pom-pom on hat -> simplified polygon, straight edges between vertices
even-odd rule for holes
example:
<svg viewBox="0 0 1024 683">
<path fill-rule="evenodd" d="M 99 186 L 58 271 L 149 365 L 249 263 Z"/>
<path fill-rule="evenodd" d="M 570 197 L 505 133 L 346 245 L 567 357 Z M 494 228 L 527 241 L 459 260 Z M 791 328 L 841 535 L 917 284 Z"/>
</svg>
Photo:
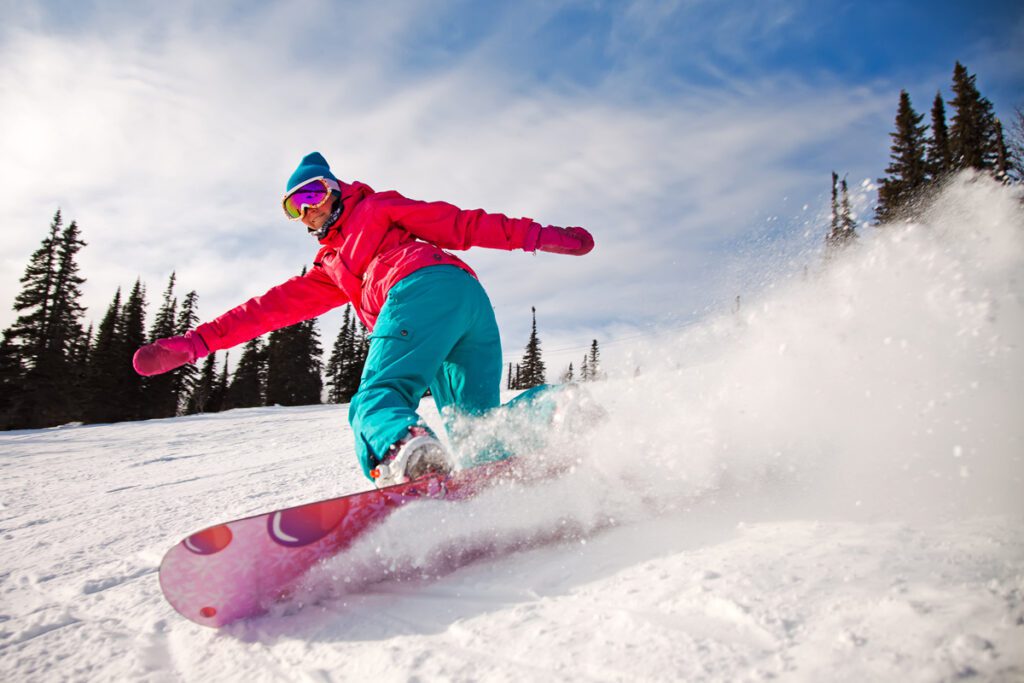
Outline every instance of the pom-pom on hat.
<svg viewBox="0 0 1024 683">
<path fill-rule="evenodd" d="M 294 189 L 312 179 L 320 177 L 328 178 L 337 182 L 339 181 L 332 173 L 326 160 L 319 152 L 311 152 L 302 158 L 297 168 L 290 177 L 286 186 L 286 193 L 290 193 Z"/>
</svg>

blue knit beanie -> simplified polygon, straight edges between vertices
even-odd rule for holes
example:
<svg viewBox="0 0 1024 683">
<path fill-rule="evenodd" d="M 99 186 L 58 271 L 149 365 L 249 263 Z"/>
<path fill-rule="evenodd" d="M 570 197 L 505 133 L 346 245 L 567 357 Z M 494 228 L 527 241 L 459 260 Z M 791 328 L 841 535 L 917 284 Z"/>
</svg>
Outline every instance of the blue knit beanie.
<svg viewBox="0 0 1024 683">
<path fill-rule="evenodd" d="M 322 177 L 331 179 L 338 183 L 338 179 L 333 175 L 325 158 L 318 152 L 312 152 L 303 157 L 297 168 L 290 177 L 286 186 L 286 192 L 289 192 L 306 182 L 314 178 Z"/>
</svg>

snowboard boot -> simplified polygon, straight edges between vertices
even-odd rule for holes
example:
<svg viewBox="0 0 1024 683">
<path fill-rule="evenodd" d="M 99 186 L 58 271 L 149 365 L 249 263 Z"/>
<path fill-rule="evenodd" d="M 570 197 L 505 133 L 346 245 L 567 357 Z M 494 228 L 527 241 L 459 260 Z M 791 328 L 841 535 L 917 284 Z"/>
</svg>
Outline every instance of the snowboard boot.
<svg viewBox="0 0 1024 683">
<path fill-rule="evenodd" d="M 436 437 L 426 427 L 412 426 L 406 437 L 391 446 L 379 465 L 370 472 L 377 489 L 414 480 L 430 473 L 449 474 L 454 468 L 454 462 Z"/>
</svg>

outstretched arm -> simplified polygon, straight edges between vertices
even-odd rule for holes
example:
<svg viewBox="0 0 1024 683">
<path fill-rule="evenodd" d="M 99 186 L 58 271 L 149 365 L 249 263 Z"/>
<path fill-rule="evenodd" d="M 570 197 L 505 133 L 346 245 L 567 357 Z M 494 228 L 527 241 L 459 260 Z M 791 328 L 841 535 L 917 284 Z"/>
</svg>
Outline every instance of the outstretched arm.
<svg viewBox="0 0 1024 683">
<path fill-rule="evenodd" d="M 463 250 L 475 246 L 508 250 L 543 251 L 580 255 L 587 253 L 593 248 L 593 239 L 584 228 L 545 227 L 529 218 L 512 219 L 502 214 L 488 213 L 480 209 L 464 210 L 445 202 L 426 202 L 409 199 L 395 193 L 389 193 L 388 197 L 380 199 L 387 220 L 398 224 L 419 238 L 445 248 Z"/>
<path fill-rule="evenodd" d="M 266 333 L 318 316 L 349 301 L 347 297 L 319 267 L 315 267 L 304 275 L 294 277 L 205 324 L 198 326 L 196 331 L 200 334 L 211 352 L 240 344 Z"/>
<path fill-rule="evenodd" d="M 144 375 L 161 374 L 208 355 L 214 351 L 231 347 L 264 334 L 316 316 L 348 302 L 347 296 L 316 266 L 306 274 L 292 278 L 241 305 L 181 336 L 161 339 L 138 349 L 133 358 L 133 365 L 138 373 Z"/>
</svg>

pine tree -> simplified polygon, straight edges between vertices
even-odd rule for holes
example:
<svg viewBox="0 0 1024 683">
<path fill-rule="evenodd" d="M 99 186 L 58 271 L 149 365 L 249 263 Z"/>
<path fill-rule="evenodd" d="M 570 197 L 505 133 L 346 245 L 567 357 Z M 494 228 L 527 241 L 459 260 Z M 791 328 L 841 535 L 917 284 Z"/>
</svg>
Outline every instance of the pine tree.
<svg viewBox="0 0 1024 683">
<path fill-rule="evenodd" d="M 350 398 L 358 391 L 364 366 L 369 353 L 370 345 L 370 333 L 360 319 L 353 315 L 351 323 L 352 327 L 352 344 L 351 359 L 346 362 L 344 376 L 346 393 Z"/>
<path fill-rule="evenodd" d="M 588 381 L 597 381 L 603 379 L 604 375 L 601 369 L 600 362 L 600 354 L 597 340 L 593 339 L 589 354 L 587 358 L 588 370 Z"/>
<path fill-rule="evenodd" d="M 350 307 L 346 305 L 343 316 L 343 323 L 335 340 L 326 370 L 328 381 L 328 401 L 332 403 L 348 403 L 357 390 L 364 359 L 356 323 Z"/>
<path fill-rule="evenodd" d="M 144 416 L 152 418 L 162 418 L 171 417 L 177 414 L 179 401 L 177 370 L 149 377 L 145 384 Z M 176 274 L 172 271 L 167 287 L 164 292 L 162 302 L 148 336 L 148 342 L 176 335 L 177 315 L 177 300 L 174 296 Z"/>
<path fill-rule="evenodd" d="M 215 386 L 212 394 L 208 402 L 206 412 L 220 412 L 227 409 L 227 397 L 229 386 L 229 375 L 228 371 L 230 358 L 230 354 L 226 353 L 220 376 Z"/>
<path fill-rule="evenodd" d="M 326 382 L 328 388 L 327 397 L 327 402 L 337 404 L 346 403 L 341 380 L 341 375 L 344 353 L 345 334 L 347 325 L 343 323 L 332 347 L 332 351 L 325 368 Z M 346 315 L 348 310 L 346 307 Z"/>
<path fill-rule="evenodd" d="M 298 397 L 299 405 L 313 405 L 322 403 L 323 388 L 323 348 L 320 342 L 319 324 L 315 318 L 300 323 L 301 327 L 299 338 L 301 356 L 304 360 L 302 380 Z"/>
<path fill-rule="evenodd" d="M 85 332 L 72 347 L 72 351 L 71 360 L 74 365 L 79 367 L 84 382 L 85 380 L 86 370 L 92 345 L 94 333 L 93 325 L 91 323 L 89 327 Z"/>
<path fill-rule="evenodd" d="M 60 209 L 55 214 L 50 226 L 48 235 L 43 239 L 40 247 L 32 254 L 24 275 L 21 279 L 22 289 L 15 299 L 14 308 L 20 315 L 11 329 L 10 341 L 17 346 L 26 365 L 26 371 L 31 370 L 37 365 L 45 349 L 47 328 L 54 303 L 55 296 L 59 238 L 63 223 Z"/>
<path fill-rule="evenodd" d="M 59 241 L 57 283 L 53 314 L 47 336 L 52 347 L 62 355 L 69 353 L 84 333 L 81 322 L 86 309 L 80 303 L 82 294 L 81 287 L 86 280 L 78 275 L 79 269 L 76 258 L 78 253 L 86 244 L 81 238 L 79 229 L 75 220 L 62 233 Z"/>
<path fill-rule="evenodd" d="M 54 306 L 48 332 L 48 356 L 45 364 L 53 369 L 47 373 L 52 379 L 50 402 L 50 425 L 81 419 L 82 393 L 83 389 L 81 368 L 76 363 L 76 357 L 80 355 L 85 333 L 82 324 L 86 309 L 80 304 L 82 295 L 81 287 L 86 281 L 79 274 L 77 255 L 86 244 L 82 238 L 76 221 L 72 221 L 61 233 L 58 250 L 58 268 Z"/>
<path fill-rule="evenodd" d="M 297 357 L 297 324 L 270 332 L 266 349 L 267 366 L 266 401 L 268 405 L 296 405 L 294 398 L 298 376 L 298 368 L 302 360 Z"/>
<path fill-rule="evenodd" d="M 214 393 L 217 380 L 216 369 L 215 353 L 211 353 L 204 360 L 201 372 L 195 385 L 189 394 L 184 411 L 185 414 L 195 414 L 207 412 L 211 397 Z"/>
<path fill-rule="evenodd" d="M 15 419 L 15 409 L 19 404 L 22 398 L 24 369 L 22 365 L 19 349 L 13 338 L 13 331 L 9 329 L 4 331 L 0 343 L 0 430 L 7 430 L 17 426 Z"/>
<path fill-rule="evenodd" d="M 85 310 L 81 304 L 81 286 L 85 280 L 78 275 L 77 254 L 85 244 L 75 221 L 66 227 L 58 210 L 40 247 L 32 256 L 21 281 L 23 288 L 16 298 L 14 309 L 21 313 L 5 338 L 9 347 L 7 359 L 18 358 L 21 388 L 17 393 L 17 402 L 10 407 L 11 425 L 26 427 L 50 426 L 78 418 L 81 411 L 81 375 L 72 362 L 80 348 L 84 334 L 81 322 Z"/>
<path fill-rule="evenodd" d="M 286 406 L 320 404 L 323 386 L 322 373 L 322 353 L 316 319 L 305 321 L 274 331 L 270 336 L 267 348 L 267 371 L 266 400 L 268 405 L 282 405 Z"/>
<path fill-rule="evenodd" d="M 178 400 L 177 412 L 183 412 L 186 404 L 199 380 L 200 370 L 195 364 L 186 364 L 173 371 L 175 382 L 174 392 Z M 198 309 L 198 296 L 195 290 L 191 290 L 186 295 L 182 303 L 175 326 L 174 334 L 180 336 L 195 329 L 199 322 Z"/>
<path fill-rule="evenodd" d="M 356 383 L 358 387 L 358 379 L 361 374 L 361 370 L 369 354 L 370 346 L 370 332 L 360 319 L 358 325 L 359 332 L 357 345 L 358 353 L 357 357 L 360 370 L 356 374 Z"/>
<path fill-rule="evenodd" d="M 890 134 L 893 141 L 891 148 L 891 162 L 886 169 L 887 177 L 879 180 L 877 219 L 880 223 L 888 223 L 914 213 L 914 205 L 926 185 L 928 178 L 924 152 L 926 127 L 921 125 L 923 117 L 914 111 L 908 94 L 904 89 L 901 93 L 896 120 L 896 131 Z"/>
<path fill-rule="evenodd" d="M 953 164 L 945 112 L 944 102 L 941 93 L 936 93 L 931 112 L 931 136 L 926 143 L 926 161 L 928 173 L 932 180 L 940 180 L 946 177 L 953 169 Z"/>
<path fill-rule="evenodd" d="M 838 246 L 839 224 L 839 215 L 838 174 L 832 170 L 831 202 L 830 219 L 830 228 L 826 235 L 826 258 L 830 258 Z"/>
<path fill-rule="evenodd" d="M 995 169 L 998 143 L 996 139 L 993 108 L 991 102 L 980 94 L 976 86 L 976 76 L 969 73 L 961 63 L 957 62 L 954 67 L 953 86 L 954 98 L 951 103 L 955 110 L 950 131 L 950 146 L 954 169 L 973 169 L 981 171 L 991 171 Z"/>
<path fill-rule="evenodd" d="M 314 321 L 304 321 L 271 333 L 267 349 L 267 377 L 266 400 L 268 405 L 306 405 L 319 403 L 322 387 L 320 355 L 322 351 Z"/>
<path fill-rule="evenodd" d="M 840 250 L 848 246 L 857 238 L 855 230 L 856 225 L 852 217 L 847 184 L 845 178 L 839 183 L 838 173 L 832 172 L 832 203 L 831 228 L 826 238 L 826 258 L 832 258 Z"/>
<path fill-rule="evenodd" d="M 256 407 L 265 405 L 266 393 L 266 348 L 259 337 L 246 343 L 225 397 L 225 405 L 227 409 Z"/>
<path fill-rule="evenodd" d="M 850 243 L 857 238 L 856 231 L 856 223 L 853 217 L 849 199 L 849 193 L 845 177 L 841 182 L 841 208 L 840 229 L 846 243 Z"/>
<path fill-rule="evenodd" d="M 121 291 L 119 287 L 99 327 L 95 340 L 90 350 L 87 373 L 87 383 L 85 420 L 89 422 L 110 422 L 119 419 L 120 400 L 118 396 L 118 369 L 121 359 L 118 331 L 121 312 Z"/>
<path fill-rule="evenodd" d="M 532 326 L 530 338 L 526 347 L 522 363 L 522 374 L 518 388 L 527 389 L 546 383 L 546 369 L 542 358 L 539 338 L 537 333 L 536 316 L 536 309 L 532 306 Z"/>
<path fill-rule="evenodd" d="M 119 420 L 133 420 L 145 417 L 143 399 L 146 380 L 135 372 L 132 361 L 135 351 L 146 343 L 145 324 L 146 313 L 145 288 L 138 278 L 124 306 L 118 321 L 115 374 L 118 384 L 118 397 L 120 405 Z"/>
<path fill-rule="evenodd" d="M 587 382 L 591 381 L 591 375 L 589 363 L 589 357 L 586 353 L 580 366 L 580 382 Z"/>
<path fill-rule="evenodd" d="M 561 378 L 561 382 L 566 384 L 574 382 L 574 367 L 572 362 L 570 362 L 569 366 L 563 374 Z"/>
<path fill-rule="evenodd" d="M 177 331 L 177 300 L 174 296 L 174 289 L 176 278 L 176 273 L 172 272 L 163 295 L 162 305 L 158 311 L 149 335 L 150 341 L 175 335 Z"/>
<path fill-rule="evenodd" d="M 85 422 L 87 413 L 87 404 L 91 391 L 89 384 L 89 359 L 93 341 L 94 330 L 91 324 L 89 328 L 80 334 L 72 344 L 69 356 L 69 362 L 71 381 L 73 388 L 70 397 L 74 404 L 70 411 L 73 420 Z"/>
</svg>

